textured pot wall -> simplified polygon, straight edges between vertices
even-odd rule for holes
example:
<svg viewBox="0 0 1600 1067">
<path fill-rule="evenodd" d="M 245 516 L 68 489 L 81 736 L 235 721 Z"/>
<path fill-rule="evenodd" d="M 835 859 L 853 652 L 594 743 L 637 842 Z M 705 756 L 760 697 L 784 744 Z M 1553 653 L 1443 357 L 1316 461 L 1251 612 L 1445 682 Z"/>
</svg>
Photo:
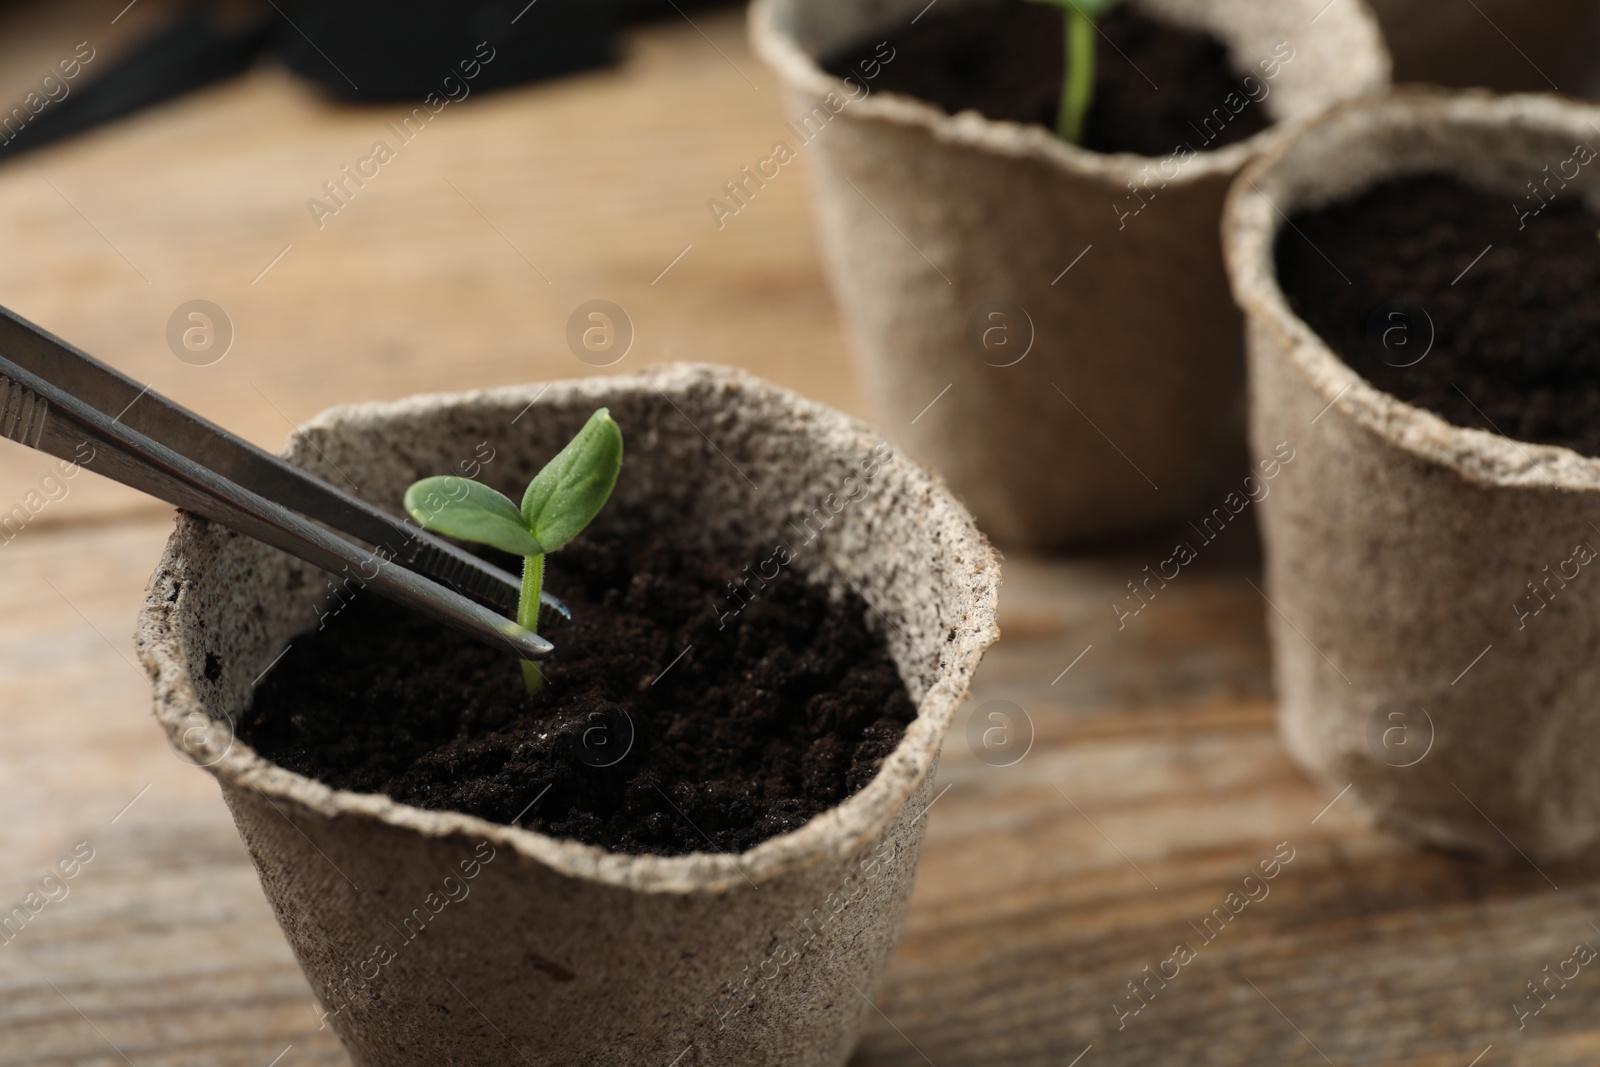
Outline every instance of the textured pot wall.
<svg viewBox="0 0 1600 1067">
<path fill-rule="evenodd" d="M 635 857 L 618 855 L 457 814 L 421 811 L 374 796 L 334 791 L 262 760 L 225 729 L 245 708 L 251 683 L 297 633 L 314 626 L 327 579 L 309 566 L 210 524 L 183 516 L 154 579 L 140 634 L 141 653 L 155 681 L 157 713 L 174 742 L 216 773 L 275 911 L 333 1026 L 358 1064 L 844 1064 L 905 914 L 939 744 L 993 629 L 998 565 L 969 518 L 928 473 L 895 456 L 796 559 L 794 579 L 857 587 L 874 608 L 920 713 L 868 789 L 795 831 L 738 856 Z M 627 458 L 610 513 L 640 505 L 741 572 L 751 548 L 785 539 L 846 483 L 881 442 L 862 425 L 734 370 L 677 366 L 639 376 L 520 388 L 336 410 L 312 422 L 290 446 L 294 461 L 336 480 L 347 476 L 375 501 L 393 506 L 413 478 L 452 468 L 486 440 L 497 450 L 482 477 L 504 491 L 516 491 L 601 403 L 609 405 L 627 435 Z"/>
<path fill-rule="evenodd" d="M 1162 159 L 1094 154 L 1061 143 L 1044 128 L 989 121 L 972 112 L 953 117 L 907 97 L 874 93 L 847 103 L 801 151 L 810 159 L 821 237 L 835 293 L 846 317 L 873 402 L 915 454 L 936 466 L 998 542 L 1022 547 L 1058 547 L 1097 541 L 1184 515 L 1221 467 L 1243 451 L 1243 365 L 1240 317 L 1228 298 L 1216 228 L 1228 180 L 1249 158 L 1285 135 L 1282 125 L 1239 144 L 1161 168 Z M 1293 52 L 1259 105 L 1290 123 L 1387 82 L 1388 61 L 1369 11 L 1358 2 L 1338 4 L 1313 23 L 1323 2 L 1147 0 L 1139 5 L 1179 24 L 1204 26 L 1229 44 L 1237 61 L 1256 70 L 1286 40 Z M 820 71 L 811 58 L 885 27 L 903 25 L 925 5 L 914 0 L 758 0 L 751 12 L 754 44 L 788 86 L 791 114 L 805 116 L 844 85 Z M 983 348 L 981 331 L 997 322 L 1009 328 L 1010 348 Z M 983 317 L 996 304 L 1010 305 L 1002 321 Z M 1030 332 L 1033 346 L 1015 361 Z"/>
<path fill-rule="evenodd" d="M 679 1064 L 845 1064 L 903 920 L 926 819 L 910 822 L 932 798 L 924 784 L 870 847 L 726 893 L 651 894 L 576 880 L 493 842 L 492 834 L 431 836 L 369 819 L 328 819 L 307 808 L 246 788 L 225 788 L 224 796 L 258 870 L 267 897 L 333 1027 L 357 1064 L 369 1067 L 422 1064 L 663 1065 L 689 1050 Z M 469 882 L 462 875 L 484 855 L 492 857 Z"/>
<path fill-rule="evenodd" d="M 1370 0 L 1395 61 L 1395 80 L 1463 87 L 1479 86 L 1504 91 L 1561 91 L 1574 94 L 1588 88 L 1593 78 L 1600 4 L 1593 0 L 1387 0 Z"/>
<path fill-rule="evenodd" d="M 1273 272 L 1272 251 L 1284 214 L 1336 200 L 1403 173 L 1443 170 L 1505 193 L 1509 213 L 1531 177 L 1569 157 L 1578 141 L 1600 145 L 1592 123 L 1600 112 L 1550 98 L 1402 93 L 1391 101 L 1342 110 L 1248 171 L 1230 199 L 1226 231 L 1234 291 L 1247 312 L 1254 445 L 1263 450 L 1287 440 L 1297 451 L 1260 507 L 1281 733 L 1293 757 L 1334 791 L 1353 784 L 1352 794 L 1386 822 L 1428 842 L 1501 856 L 1563 857 L 1584 848 L 1600 833 L 1600 659 L 1600 576 L 1584 570 L 1535 617 L 1523 619 L 1514 604 L 1534 605 L 1527 582 L 1542 582 L 1584 541 L 1600 549 L 1600 462 L 1561 448 L 1521 444 L 1482 430 L 1458 428 L 1373 388 L 1333 354 L 1287 307 Z M 1600 205 L 1600 183 L 1589 173 L 1567 192 Z"/>
</svg>

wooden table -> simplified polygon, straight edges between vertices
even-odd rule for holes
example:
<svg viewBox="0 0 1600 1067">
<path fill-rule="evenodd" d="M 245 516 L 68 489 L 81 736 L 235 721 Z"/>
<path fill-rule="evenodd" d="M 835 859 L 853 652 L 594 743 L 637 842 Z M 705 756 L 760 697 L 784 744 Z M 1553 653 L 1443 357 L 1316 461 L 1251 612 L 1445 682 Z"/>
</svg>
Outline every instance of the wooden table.
<svg viewBox="0 0 1600 1067">
<path fill-rule="evenodd" d="M 1520 1031 L 1512 1004 L 1579 942 L 1600 943 L 1600 863 L 1505 870 L 1418 849 L 1368 827 L 1347 797 L 1304 780 L 1277 746 L 1254 543 L 1241 523 L 1121 631 L 1110 605 L 1160 545 L 1064 560 L 1008 559 L 1000 642 L 982 667 L 971 706 L 1010 700 L 1032 720 L 1033 748 L 1009 768 L 980 762 L 958 723 L 947 749 L 908 925 L 856 1062 L 860 1067 L 993 1065 L 1592 1065 L 1600 1061 L 1600 975 L 1587 968 Z M 668 19 L 633 34 L 620 68 L 452 105 L 319 230 L 305 202 L 381 137 L 400 109 L 336 107 L 270 69 L 0 167 L 0 301 L 262 444 L 276 449 L 292 424 L 334 403 L 595 372 L 567 350 L 564 323 L 579 302 L 603 296 L 628 310 L 639 340 L 616 371 L 671 357 L 733 362 L 850 411 L 861 406 L 811 233 L 803 159 L 719 232 L 704 204 L 725 180 L 767 150 L 787 115 L 772 79 L 743 45 L 741 18 L 731 13 Z M 345 1065 L 272 918 L 211 778 L 172 755 L 153 722 L 129 635 L 147 577 L 170 525 L 170 509 L 84 475 L 0 551 L 0 903 L 17 903 L 81 841 L 94 856 L 0 952 L 0 1065 Z M 0 86 L 14 93 L 88 36 L 112 52 L 161 6 L 147 0 L 114 27 L 103 5 L 71 2 L 34 15 L 0 47 Z M 226 359 L 201 367 L 175 359 L 164 338 L 174 308 L 199 297 L 223 307 L 237 335 Z M 1195 927 L 1277 849 L 1294 857 L 1219 938 L 1205 943 Z M 0 441 L 0 512 L 41 486 L 50 461 Z M 1183 940 L 1197 955 L 1134 1016 L 1128 988 Z"/>
</svg>

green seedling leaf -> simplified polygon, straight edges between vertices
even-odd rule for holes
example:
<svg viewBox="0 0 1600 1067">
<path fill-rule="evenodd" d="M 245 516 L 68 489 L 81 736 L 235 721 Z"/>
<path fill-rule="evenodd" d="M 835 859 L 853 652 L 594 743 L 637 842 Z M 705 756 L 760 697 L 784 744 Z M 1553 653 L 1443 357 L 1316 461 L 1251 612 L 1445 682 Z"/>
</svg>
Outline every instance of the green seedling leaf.
<svg viewBox="0 0 1600 1067">
<path fill-rule="evenodd" d="M 489 545 L 515 555 L 526 557 L 543 553 L 545 547 L 524 525 L 520 511 L 508 497 L 474 480 L 458 476 L 442 476 L 424 479 L 413 484 L 405 494 L 404 505 L 408 513 L 425 528 L 465 540 Z"/>
<path fill-rule="evenodd" d="M 537 474 L 528 487 L 522 502 L 521 517 L 525 527 L 547 552 L 558 550 L 585 528 L 597 515 L 611 494 L 620 470 L 623 448 L 622 433 L 605 408 L 596 411 L 575 437 Z"/>
</svg>

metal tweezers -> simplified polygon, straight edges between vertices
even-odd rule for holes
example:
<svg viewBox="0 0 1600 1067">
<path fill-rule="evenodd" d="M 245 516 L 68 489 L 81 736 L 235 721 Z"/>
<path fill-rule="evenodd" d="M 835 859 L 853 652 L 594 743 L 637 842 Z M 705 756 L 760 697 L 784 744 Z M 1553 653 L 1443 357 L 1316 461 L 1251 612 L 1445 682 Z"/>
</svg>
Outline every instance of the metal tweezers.
<svg viewBox="0 0 1600 1067">
<path fill-rule="evenodd" d="M 279 549 L 337 575 L 350 577 L 382 596 L 526 660 L 552 652 L 552 643 L 511 621 L 521 593 L 519 581 L 465 551 L 391 515 L 254 446 L 100 362 L 0 306 L 0 436 L 78 464 Z"/>
</svg>

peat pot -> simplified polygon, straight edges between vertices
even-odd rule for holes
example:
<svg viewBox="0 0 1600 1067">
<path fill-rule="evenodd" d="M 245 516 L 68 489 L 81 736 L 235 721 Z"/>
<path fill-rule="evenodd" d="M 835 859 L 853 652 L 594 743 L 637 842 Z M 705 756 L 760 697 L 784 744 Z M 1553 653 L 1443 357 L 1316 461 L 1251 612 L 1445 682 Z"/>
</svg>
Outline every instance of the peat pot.
<svg viewBox="0 0 1600 1067">
<path fill-rule="evenodd" d="M 926 7 L 926 0 L 756 0 L 750 15 L 754 47 L 787 86 L 792 131 L 822 130 L 794 147 L 808 159 L 827 267 L 873 402 L 892 430 L 917 457 L 934 464 L 1001 546 L 1050 549 L 1096 542 L 1186 516 L 1228 464 L 1242 462 L 1244 430 L 1241 322 L 1228 296 L 1217 231 L 1227 183 L 1244 164 L 1333 103 L 1387 87 L 1390 65 L 1376 22 L 1362 0 L 1128 0 L 1164 21 L 1210 32 L 1227 46 L 1238 70 L 1258 76 L 1259 103 L 1277 123 L 1244 141 L 1213 150 L 1154 157 L 1095 153 L 1063 142 L 1042 126 L 990 120 L 971 110 L 952 116 L 932 104 L 830 76 L 816 60 L 873 35 L 895 33 Z"/>
<path fill-rule="evenodd" d="M 1232 190 L 1225 219 L 1227 259 L 1235 295 L 1246 312 L 1253 439 L 1258 449 L 1287 441 L 1295 456 L 1259 507 L 1280 733 L 1292 757 L 1334 791 L 1345 789 L 1385 822 L 1425 842 L 1503 857 L 1560 858 L 1580 851 L 1600 834 L 1600 663 L 1593 654 L 1600 625 L 1600 582 L 1565 581 L 1534 625 L 1519 625 L 1518 601 L 1595 534 L 1600 511 L 1600 461 L 1561 447 L 1517 442 L 1485 429 L 1463 428 L 1379 390 L 1351 369 L 1289 308 L 1275 274 L 1274 245 L 1287 216 L 1351 197 L 1389 178 L 1439 171 L 1505 196 L 1508 216 L 1532 179 L 1596 139 L 1596 109 L 1551 97 L 1408 91 L 1338 110 L 1251 166 Z M 1600 208 L 1600 174 L 1588 167 L 1561 193 Z"/>
<path fill-rule="evenodd" d="M 314 618 L 325 576 L 295 559 L 205 521 L 183 514 L 152 579 L 139 631 L 140 654 L 154 682 L 156 714 L 174 744 L 215 774 L 274 911 L 320 1002 L 355 1063 L 368 1067 L 407 1065 L 843 1065 L 850 1053 L 905 913 L 940 745 L 984 648 L 996 638 L 997 560 L 969 518 L 933 475 L 895 455 L 792 565 L 805 580 L 841 591 L 853 585 L 870 604 L 919 713 L 869 786 L 806 824 L 741 854 L 623 855 L 468 816 L 333 789 L 268 762 L 231 734 L 255 680 Z M 677 364 L 641 374 L 337 408 L 301 427 L 288 446 L 289 460 L 331 480 L 349 477 L 373 501 L 396 510 L 410 481 L 451 467 L 485 440 L 497 450 L 484 478 L 514 493 L 603 404 L 629 435 L 626 463 L 608 512 L 637 507 L 733 562 L 837 495 L 882 442 L 866 425 L 735 370 Z M 442 899 L 451 884 L 469 889 L 425 935 L 405 942 L 397 924 L 416 907 Z"/>
</svg>

